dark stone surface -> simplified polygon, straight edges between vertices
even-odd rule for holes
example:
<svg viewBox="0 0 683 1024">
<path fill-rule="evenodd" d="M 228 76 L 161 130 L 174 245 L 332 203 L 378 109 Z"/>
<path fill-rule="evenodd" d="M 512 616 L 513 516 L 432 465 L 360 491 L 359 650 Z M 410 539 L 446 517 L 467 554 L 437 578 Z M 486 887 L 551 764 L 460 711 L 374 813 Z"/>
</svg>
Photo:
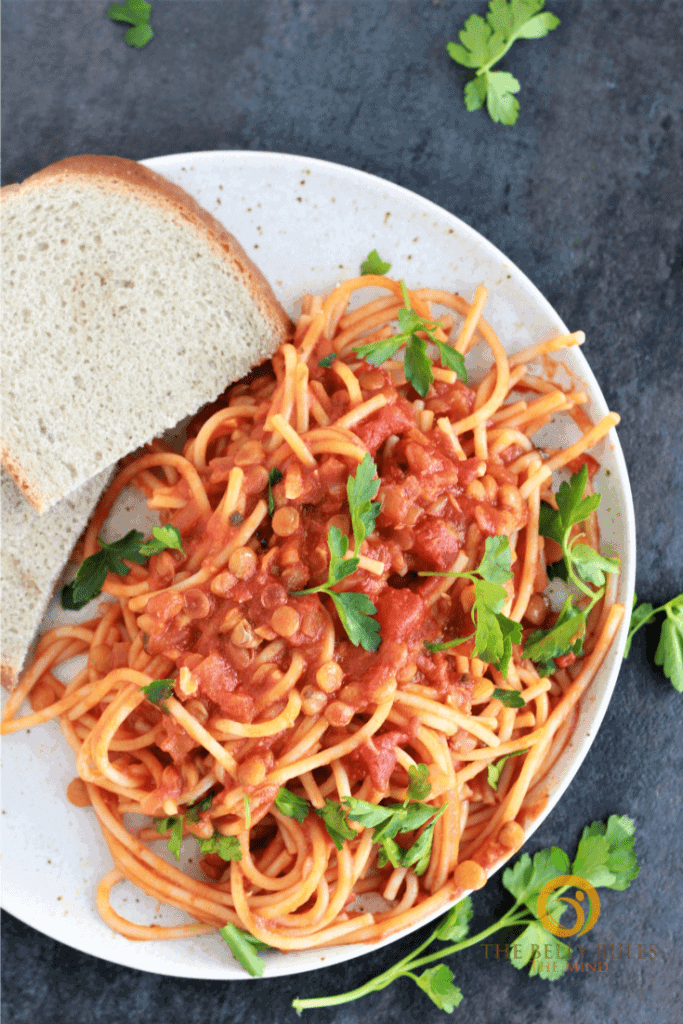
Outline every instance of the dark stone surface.
<svg viewBox="0 0 683 1024">
<path fill-rule="evenodd" d="M 683 8 L 679 0 L 553 0 L 549 6 L 563 22 L 546 40 L 519 42 L 501 65 L 521 79 L 521 117 L 513 129 L 493 124 L 483 112 L 467 113 L 461 95 L 467 72 L 450 62 L 443 49 L 472 10 L 484 13 L 484 2 L 353 0 L 154 0 L 152 21 L 158 37 L 141 53 L 125 46 L 122 27 L 107 21 L 105 0 L 5 0 L 3 7 L 3 185 L 71 153 L 99 151 L 140 158 L 172 152 L 234 148 L 272 150 L 325 158 L 376 173 L 432 199 L 477 228 L 526 272 L 570 325 L 589 334 L 589 358 L 609 404 L 623 415 L 619 433 L 630 470 L 638 523 L 638 595 L 657 604 L 683 590 L 683 360 L 683 183 Z M 450 962 L 466 998 L 453 1017 L 474 1023 L 674 1024 L 682 1019 L 681 710 L 683 699 L 652 664 L 656 637 L 637 637 L 597 740 L 566 796 L 533 838 L 530 851 L 555 842 L 571 849 L 585 823 L 617 811 L 636 820 L 641 876 L 626 893 L 606 892 L 591 942 L 656 945 L 657 959 L 611 961 L 607 973 L 571 975 L 554 984 L 530 978 L 474 947 Z M 294 1021 L 292 997 L 340 992 L 361 984 L 413 947 L 417 937 L 339 967 L 290 978 L 254 983 L 197 982 L 153 976 L 108 964 L 55 943 L 3 914 L 4 1024 L 153 1024 L 174 1019 L 185 1024 Z M 312 1024 L 434 1022 L 447 1019 L 408 979 L 354 1004 L 306 1013 Z M 474 901 L 480 928 L 493 920 L 505 892 L 496 878 Z"/>
</svg>

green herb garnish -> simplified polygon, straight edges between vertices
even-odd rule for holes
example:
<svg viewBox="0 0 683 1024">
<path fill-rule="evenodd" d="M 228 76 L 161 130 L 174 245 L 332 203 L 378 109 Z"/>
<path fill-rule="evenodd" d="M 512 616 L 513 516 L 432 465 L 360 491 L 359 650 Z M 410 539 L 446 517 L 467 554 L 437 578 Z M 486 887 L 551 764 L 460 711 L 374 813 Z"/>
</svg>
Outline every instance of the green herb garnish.
<svg viewBox="0 0 683 1024">
<path fill-rule="evenodd" d="M 380 258 L 376 249 L 373 249 L 368 255 L 366 259 L 361 264 L 361 276 L 372 275 L 384 276 L 391 268 L 392 264 L 384 261 Z"/>
<path fill-rule="evenodd" d="M 273 486 L 283 478 L 282 472 L 277 468 L 270 469 L 268 476 L 268 489 L 267 502 L 269 515 L 272 517 L 275 511 L 273 489 L 272 491 Z"/>
<path fill-rule="evenodd" d="M 229 946 L 234 957 L 252 977 L 261 977 L 264 972 L 265 965 L 262 959 L 258 956 L 258 952 L 267 951 L 273 947 L 261 942 L 248 932 L 241 929 L 230 923 L 218 930 Z"/>
<path fill-rule="evenodd" d="M 398 310 L 399 332 L 386 339 L 354 347 L 353 351 L 371 365 L 378 366 L 393 356 L 398 349 L 405 345 L 404 367 L 406 378 L 422 397 L 426 396 L 433 381 L 430 361 L 425 340 L 419 336 L 419 332 L 426 333 L 430 340 L 439 350 L 441 365 L 452 370 L 467 384 L 468 379 L 463 356 L 451 346 L 438 340 L 434 333 L 439 326 L 438 322 L 420 317 L 411 307 L 405 283 L 402 279 L 400 283 L 405 307 Z"/>
<path fill-rule="evenodd" d="M 284 787 L 280 787 L 275 800 L 275 804 L 278 810 L 286 816 L 295 818 L 299 823 L 303 823 L 308 814 L 310 808 L 310 804 L 306 799 L 296 795 Z"/>
<path fill-rule="evenodd" d="M 436 644 L 424 643 L 430 652 L 448 650 L 458 646 L 474 637 L 475 641 L 472 657 L 478 657 L 490 664 L 494 664 L 506 678 L 512 651 L 512 645 L 520 643 L 522 638 L 521 625 L 502 614 L 502 609 L 508 599 L 508 595 L 503 584 L 513 575 L 510 569 L 512 554 L 507 536 L 486 537 L 484 554 L 477 569 L 470 572 L 457 573 L 441 572 L 420 572 L 419 576 L 449 576 L 471 580 L 475 588 L 475 600 L 471 613 L 476 629 L 471 636 Z"/>
<path fill-rule="evenodd" d="M 579 657 L 584 653 L 582 644 L 589 612 L 605 592 L 605 573 L 617 573 L 621 564 L 619 558 L 606 558 L 584 543 L 580 543 L 580 537 L 572 537 L 572 528 L 585 521 L 601 504 L 600 494 L 584 495 L 589 471 L 584 463 L 579 472 L 572 475 L 570 481 L 561 484 L 556 496 L 557 510 L 544 503 L 541 507 L 538 533 L 556 541 L 562 548 L 563 560 L 560 570 L 549 574 L 572 582 L 591 601 L 583 610 L 574 605 L 571 596 L 567 598 L 554 628 L 535 631 L 529 636 L 522 655 L 536 664 L 542 676 L 547 676 L 556 670 L 555 658 L 571 654 Z M 594 591 L 589 584 L 600 588 Z"/>
<path fill-rule="evenodd" d="M 506 762 L 509 758 L 528 753 L 528 748 L 524 750 L 514 751 L 503 756 L 497 762 L 489 764 L 487 770 L 487 780 L 490 787 L 497 791 L 501 773 Z"/>
<path fill-rule="evenodd" d="M 459 32 L 460 44 L 452 42 L 447 43 L 447 52 L 453 60 L 466 67 L 476 69 L 476 76 L 466 84 L 464 92 L 465 102 L 468 112 L 480 109 L 485 102 L 492 121 L 514 126 L 518 116 L 519 104 L 514 94 L 520 91 L 520 82 L 508 72 L 494 72 L 490 70 L 507 52 L 516 40 L 541 38 L 560 24 L 560 20 L 550 12 L 537 13 L 544 7 L 544 0 L 490 0 L 486 19 L 474 13 L 466 20 L 464 29 Z"/>
<path fill-rule="evenodd" d="M 78 610 L 99 594 L 109 572 L 125 577 L 131 569 L 123 563 L 122 558 L 141 565 L 146 564 L 150 556 L 166 548 L 174 548 L 183 553 L 179 531 L 174 526 L 153 527 L 153 540 L 143 543 L 143 535 L 140 531 L 132 530 L 118 540 L 108 544 L 99 537 L 100 550 L 94 554 L 85 558 L 79 567 L 75 580 L 62 589 L 61 599 L 62 607 L 68 610 Z"/>
<path fill-rule="evenodd" d="M 327 541 L 330 558 L 327 581 L 319 586 L 295 592 L 297 596 L 316 593 L 324 593 L 332 599 L 343 627 L 352 643 L 369 651 L 376 651 L 380 646 L 379 623 L 370 616 L 376 614 L 376 607 L 364 593 L 344 592 L 338 593 L 331 588 L 358 569 L 359 561 L 358 552 L 362 542 L 374 528 L 374 524 L 381 504 L 372 501 L 379 487 L 379 480 L 374 478 L 377 472 L 376 466 L 370 455 L 366 454 L 355 475 L 347 480 L 347 494 L 354 534 L 354 556 L 346 558 L 349 547 L 349 539 L 335 525 L 330 528 Z"/>
</svg>

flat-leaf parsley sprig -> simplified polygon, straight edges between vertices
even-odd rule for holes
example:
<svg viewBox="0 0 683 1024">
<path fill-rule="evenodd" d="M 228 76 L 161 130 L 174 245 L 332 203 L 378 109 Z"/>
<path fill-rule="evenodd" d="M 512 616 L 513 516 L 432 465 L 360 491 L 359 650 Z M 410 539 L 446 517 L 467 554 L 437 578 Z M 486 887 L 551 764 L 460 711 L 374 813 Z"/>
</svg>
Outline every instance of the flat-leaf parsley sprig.
<svg viewBox="0 0 683 1024">
<path fill-rule="evenodd" d="M 430 652 L 444 651 L 458 646 L 474 637 L 473 657 L 478 657 L 498 668 L 502 675 L 506 678 L 512 651 L 512 645 L 520 643 L 522 638 L 521 624 L 503 615 L 502 609 L 508 599 L 508 594 L 503 584 L 513 576 L 510 566 L 512 554 L 507 536 L 486 537 L 484 554 L 478 568 L 470 572 L 420 572 L 419 576 L 447 576 L 466 579 L 473 583 L 475 590 L 475 599 L 471 614 L 475 627 L 475 633 L 470 636 L 441 643 L 424 643 Z"/>
<path fill-rule="evenodd" d="M 656 665 L 661 667 L 677 691 L 683 692 L 683 594 L 678 595 L 656 609 L 649 603 L 637 604 L 637 598 L 634 594 L 632 611 L 627 641 L 623 657 L 626 658 L 629 654 L 633 637 L 640 628 L 652 622 L 657 615 L 664 613 L 665 617 L 661 627 L 660 636 L 654 659 Z"/>
<path fill-rule="evenodd" d="M 463 356 L 450 345 L 437 339 L 435 332 L 440 326 L 438 321 L 425 319 L 417 314 L 411 305 L 405 281 L 399 280 L 405 306 L 398 311 L 399 332 L 388 338 L 363 345 L 354 346 L 353 350 L 362 359 L 374 366 L 378 366 L 394 355 L 401 347 L 405 346 L 404 366 L 406 378 L 424 399 L 434 379 L 425 339 L 419 335 L 423 332 L 438 349 L 442 366 L 452 370 L 467 384 L 468 379 Z"/>
<path fill-rule="evenodd" d="M 423 802 L 432 793 L 428 765 L 420 763 L 409 767 L 406 799 L 402 803 L 374 804 L 351 796 L 343 798 L 341 804 L 328 798 L 322 808 L 314 810 L 321 818 L 337 849 L 341 850 L 345 841 L 355 839 L 357 834 L 348 822 L 356 822 L 364 827 L 373 828 L 372 842 L 380 846 L 378 868 L 390 863 L 395 867 L 412 867 L 417 875 L 422 875 L 427 870 L 432 850 L 434 825 L 448 805 L 434 806 Z M 284 814 L 303 823 L 311 807 L 308 801 L 281 787 L 276 798 L 276 807 Z M 424 828 L 412 846 L 404 850 L 394 839 L 398 835 L 416 831 Z"/>
<path fill-rule="evenodd" d="M 355 475 L 347 479 L 347 494 L 354 536 L 354 549 L 352 557 L 347 557 L 349 549 L 349 540 L 336 525 L 330 528 L 327 541 L 330 557 L 327 582 L 314 587 L 294 592 L 295 596 L 318 593 L 324 593 L 332 599 L 343 627 L 352 643 L 369 651 L 375 651 L 380 647 L 379 624 L 372 616 L 378 611 L 366 594 L 350 591 L 336 592 L 332 588 L 357 570 L 360 562 L 359 549 L 364 539 L 372 532 L 381 504 L 372 500 L 379 489 L 380 481 L 376 476 L 377 468 L 371 456 L 366 454 Z"/>
<path fill-rule="evenodd" d="M 99 594 L 109 572 L 121 576 L 127 576 L 131 569 L 123 563 L 123 559 L 142 565 L 146 564 L 151 556 L 165 549 L 176 549 L 184 556 L 180 533 L 175 526 L 166 525 L 153 527 L 151 540 L 143 543 L 143 535 L 140 531 L 132 530 L 118 540 L 108 544 L 99 537 L 100 550 L 94 554 L 85 558 L 79 567 L 75 580 L 62 589 L 61 599 L 62 607 L 67 610 L 78 610 Z"/>
<path fill-rule="evenodd" d="M 472 899 L 468 897 L 455 905 L 425 941 L 391 968 L 354 990 L 334 996 L 294 1000 L 292 1004 L 299 1014 L 305 1009 L 344 1004 L 385 988 L 400 977 L 410 977 L 439 1008 L 451 1013 L 464 997 L 462 991 L 453 984 L 454 975 L 445 963 L 432 964 L 465 948 L 486 943 L 490 936 L 503 929 L 521 929 L 514 940 L 508 940 L 512 953 L 510 960 L 518 970 L 528 966 L 530 976 L 552 981 L 560 978 L 567 969 L 571 948 L 546 929 L 539 918 L 537 904 L 542 888 L 554 879 L 570 873 L 577 874 L 595 887 L 625 890 L 638 875 L 639 867 L 633 846 L 634 822 L 626 816 L 612 815 L 606 823 L 596 821 L 584 829 L 571 869 L 568 855 L 557 847 L 541 850 L 532 857 L 525 853 L 502 876 L 503 885 L 515 899 L 514 905 L 495 923 L 473 936 L 468 935 L 473 912 Z M 557 923 L 568 905 L 561 899 L 568 886 L 560 886 L 551 896 L 546 905 L 546 913 Z M 421 955 L 435 940 L 449 944 L 428 955 Z M 538 968 L 541 962 L 552 966 L 549 971 Z M 548 946 L 555 956 L 547 957 Z M 420 974 L 414 973 L 421 968 L 428 968 Z"/>
<path fill-rule="evenodd" d="M 486 19 L 474 13 L 466 20 L 464 29 L 459 32 L 460 44 L 453 42 L 447 43 L 447 52 L 454 61 L 468 68 L 476 69 L 476 76 L 466 84 L 464 92 L 465 102 L 468 111 L 479 110 L 485 102 L 492 121 L 514 126 L 518 116 L 519 104 L 514 94 L 520 91 L 520 83 L 512 74 L 502 71 L 491 71 L 492 66 L 499 62 L 517 39 L 535 39 L 543 37 L 560 24 L 560 20 L 550 12 L 539 13 L 544 6 L 544 0 L 490 0 Z"/>
<path fill-rule="evenodd" d="M 582 541 L 582 534 L 574 535 L 574 528 L 584 522 L 600 505 L 601 497 L 598 493 L 584 496 L 588 478 L 588 471 L 585 463 L 578 473 L 573 474 L 570 481 L 561 484 L 556 496 L 557 510 L 544 503 L 540 506 L 539 533 L 559 544 L 564 558 L 557 568 L 553 565 L 548 567 L 548 575 L 570 582 L 590 600 L 583 610 L 574 604 L 571 595 L 566 600 L 554 628 L 537 630 L 528 637 L 523 654 L 537 665 L 542 675 L 550 675 L 556 668 L 555 658 L 569 655 L 582 656 L 582 645 L 588 614 L 605 592 L 606 573 L 618 573 L 621 563 L 619 558 L 607 558 Z"/>
</svg>

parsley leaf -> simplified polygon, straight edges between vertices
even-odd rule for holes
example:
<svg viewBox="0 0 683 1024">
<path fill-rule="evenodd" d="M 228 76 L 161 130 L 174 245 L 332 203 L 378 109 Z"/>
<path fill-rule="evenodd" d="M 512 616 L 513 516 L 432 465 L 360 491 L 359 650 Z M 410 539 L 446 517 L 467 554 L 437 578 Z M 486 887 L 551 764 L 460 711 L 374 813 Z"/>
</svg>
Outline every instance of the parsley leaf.
<svg viewBox="0 0 683 1024">
<path fill-rule="evenodd" d="M 326 798 L 324 807 L 320 809 L 314 808 L 315 813 L 319 815 L 322 819 L 326 829 L 335 846 L 338 850 L 342 849 L 345 839 L 354 839 L 356 836 L 356 832 L 350 828 L 344 816 L 343 810 L 340 804 Z"/>
<path fill-rule="evenodd" d="M 209 795 L 201 801 L 198 801 L 193 804 L 186 806 L 185 815 L 186 820 L 195 823 L 199 821 L 200 817 L 200 812 L 210 810 L 212 803 L 213 795 Z"/>
<path fill-rule="evenodd" d="M 126 32 L 125 40 L 128 45 L 140 49 L 147 45 L 155 36 L 150 24 L 151 4 L 141 0 L 125 0 L 124 4 L 114 4 L 109 10 L 108 15 L 110 19 L 131 24 L 133 27 Z"/>
<path fill-rule="evenodd" d="M 633 637 L 640 628 L 651 621 L 657 615 L 664 611 L 666 617 L 662 625 L 659 642 L 655 654 L 655 665 L 660 666 L 677 691 L 683 692 L 683 594 L 679 594 L 658 608 L 646 603 L 636 607 L 636 598 L 634 594 L 634 603 L 627 642 L 624 653 L 624 659 L 628 655 Z"/>
<path fill-rule="evenodd" d="M 524 706 L 526 702 L 518 691 L 512 690 L 504 690 L 496 687 L 492 692 L 491 697 L 500 701 L 505 707 L 514 708 L 520 708 Z"/>
<path fill-rule="evenodd" d="M 332 352 L 318 361 L 318 366 L 325 368 L 329 368 L 337 357 L 337 352 Z"/>
<path fill-rule="evenodd" d="M 542 676 L 548 676 L 557 669 L 553 659 L 573 652 L 578 658 L 583 652 L 582 642 L 586 626 L 586 613 L 573 606 L 571 596 L 568 596 L 555 626 L 549 629 L 542 629 L 534 632 L 528 637 L 522 656 L 530 659 L 537 665 Z"/>
<path fill-rule="evenodd" d="M 282 473 L 277 467 L 270 470 L 268 477 L 268 491 L 267 502 L 269 515 L 272 517 L 275 509 L 273 492 L 272 487 L 284 477 Z"/>
<path fill-rule="evenodd" d="M 519 903 L 524 903 L 535 917 L 538 898 L 545 884 L 566 871 L 559 871 L 555 863 L 558 854 L 552 852 L 558 848 L 539 850 L 532 859 L 526 852 L 510 867 L 505 869 L 502 879 L 503 885 L 516 899 Z M 558 898 L 552 896 L 547 905 L 547 910 L 560 913 L 566 908 L 564 904 L 560 904 Z"/>
<path fill-rule="evenodd" d="M 153 539 L 140 545 L 139 550 L 140 555 L 146 558 L 158 553 L 165 549 L 174 549 L 180 551 L 183 556 L 185 555 L 182 545 L 181 536 L 179 530 L 173 526 L 168 524 L 166 525 L 153 527 L 152 531 Z"/>
<path fill-rule="evenodd" d="M 500 758 L 497 762 L 489 764 L 487 770 L 487 780 L 490 787 L 495 791 L 497 791 L 501 773 L 505 763 L 509 758 L 521 755 L 527 753 L 529 748 L 524 750 L 514 751 L 507 754 Z"/>
<path fill-rule="evenodd" d="M 258 952 L 266 951 L 272 948 L 263 943 L 248 932 L 243 930 L 230 923 L 218 930 L 227 943 L 234 957 L 252 977 L 260 977 L 264 974 L 265 965 L 263 960 L 258 956 Z"/>
<path fill-rule="evenodd" d="M 420 572 L 419 576 L 451 576 L 470 580 L 475 586 L 475 601 L 471 612 L 475 627 L 473 656 L 495 665 L 506 678 L 512 651 L 512 645 L 520 643 L 522 638 L 521 625 L 502 614 L 502 609 L 508 598 L 507 592 L 502 584 L 512 577 L 510 567 L 512 554 L 507 536 L 486 537 L 484 554 L 478 568 L 471 572 L 458 573 Z M 464 637 L 438 644 L 424 643 L 430 652 L 443 651 L 460 645 L 472 637 Z"/>
<path fill-rule="evenodd" d="M 409 780 L 407 791 L 410 798 L 419 801 L 426 799 L 430 795 L 431 789 L 429 767 L 423 763 L 409 766 L 408 772 Z"/>
<path fill-rule="evenodd" d="M 461 990 L 452 984 L 454 976 L 451 970 L 445 964 L 441 963 L 424 971 L 422 975 L 412 977 L 416 983 L 440 1009 L 450 1013 L 459 1005 L 463 998 Z"/>
<path fill-rule="evenodd" d="M 380 647 L 379 624 L 372 616 L 376 613 L 376 608 L 366 594 L 349 591 L 340 592 L 332 591 L 332 587 L 357 570 L 359 563 L 358 553 L 361 543 L 372 532 L 381 504 L 370 500 L 376 495 L 380 481 L 376 478 L 377 468 L 370 455 L 366 454 L 355 475 L 347 479 L 347 495 L 354 536 L 354 555 L 350 558 L 346 558 L 349 548 L 349 540 L 337 526 L 331 526 L 328 535 L 328 546 L 330 557 L 327 582 L 316 587 L 294 592 L 298 596 L 321 592 L 326 594 L 332 599 L 341 623 L 352 643 L 369 651 L 375 651 Z"/>
<path fill-rule="evenodd" d="M 203 839 L 196 837 L 201 853 L 205 855 L 210 854 L 218 854 L 224 861 L 241 861 L 242 855 L 239 840 L 235 835 L 226 836 L 215 830 L 213 836 L 207 839 Z"/>
<path fill-rule="evenodd" d="M 99 537 L 100 550 L 94 554 L 85 558 L 79 567 L 75 580 L 62 589 L 61 599 L 62 607 L 67 610 L 78 610 L 99 594 L 109 572 L 123 577 L 127 576 L 130 570 L 124 563 L 123 559 L 142 565 L 146 564 L 151 555 L 170 547 L 182 551 L 180 534 L 176 528 L 171 526 L 153 527 L 153 540 L 143 543 L 143 533 L 134 529 L 118 540 L 107 544 Z"/>
<path fill-rule="evenodd" d="M 361 276 L 373 275 L 384 276 L 391 268 L 392 264 L 384 261 L 380 258 L 376 249 L 373 249 L 368 255 L 366 259 L 361 264 Z"/>
<path fill-rule="evenodd" d="M 521 89 L 517 79 L 507 72 L 494 72 L 490 70 L 508 51 L 517 38 L 541 38 L 560 24 L 559 18 L 549 12 L 538 13 L 544 5 L 544 0 L 490 0 L 486 19 L 474 13 L 468 18 L 459 34 L 460 43 L 448 42 L 447 49 L 449 56 L 459 64 L 476 70 L 475 78 L 466 84 L 464 94 L 466 107 L 470 112 L 479 109 L 486 103 L 491 120 L 513 126 L 518 118 L 519 104 L 514 95 Z"/>
<path fill-rule="evenodd" d="M 514 966 L 520 970 L 530 963 L 529 975 L 533 977 L 537 975 L 542 979 L 551 981 L 559 979 L 565 972 L 572 949 L 543 927 L 540 921 L 534 921 L 514 941 L 510 959 Z M 554 954 L 549 958 L 544 956 L 549 946 Z"/>
<path fill-rule="evenodd" d="M 573 539 L 570 532 L 600 506 L 600 494 L 584 495 L 588 479 L 588 471 L 585 463 L 578 473 L 573 474 L 570 480 L 561 484 L 556 495 L 557 509 L 542 503 L 539 518 L 539 533 L 562 546 L 563 562 L 558 566 L 549 566 L 548 577 L 570 581 L 590 599 L 589 605 L 582 610 L 573 605 L 572 597 L 567 598 L 555 626 L 550 629 L 538 630 L 529 636 L 523 654 L 535 663 L 542 675 L 547 676 L 557 669 L 553 659 L 572 653 L 579 657 L 583 654 L 582 643 L 589 611 L 603 595 L 606 581 L 605 573 L 618 573 L 621 564 L 619 558 L 606 558 L 588 545 L 580 542 L 578 536 Z M 588 584 L 600 588 L 593 591 Z"/>
<path fill-rule="evenodd" d="M 163 712 L 167 710 L 159 703 L 172 695 L 176 680 L 171 678 L 165 679 L 155 679 L 149 684 L 139 688 L 144 692 L 147 699 L 152 703 L 160 707 Z"/>
<path fill-rule="evenodd" d="M 351 517 L 354 540 L 354 555 L 358 555 L 361 544 L 372 532 L 381 507 L 381 503 L 372 501 L 379 489 L 380 481 L 377 475 L 377 468 L 370 454 L 366 453 L 355 474 L 347 478 L 347 496 Z"/>
<path fill-rule="evenodd" d="M 177 861 L 179 859 L 183 834 L 183 815 L 177 815 L 156 820 L 156 830 L 159 835 L 163 835 L 170 830 L 171 836 L 167 844 L 168 849 L 174 856 Z"/>
<path fill-rule="evenodd" d="M 415 873 L 421 875 L 426 871 L 430 860 L 433 838 L 433 828 L 436 821 L 444 812 L 447 805 L 436 807 L 417 801 L 405 801 L 399 804 L 377 805 L 352 797 L 344 797 L 343 803 L 348 812 L 349 819 L 358 822 L 366 827 L 373 827 L 373 842 L 381 846 L 377 865 L 382 868 L 388 861 L 395 867 L 414 867 Z M 394 840 L 397 834 L 415 831 L 430 821 L 428 825 L 409 849 L 404 849 Z M 427 773 L 419 772 L 419 788 L 423 793 L 426 785 L 428 796 L 431 786 L 428 780 L 428 769 L 426 765 L 420 765 Z"/>
<path fill-rule="evenodd" d="M 284 787 L 280 787 L 275 800 L 275 804 L 278 810 L 286 816 L 295 818 L 299 823 L 303 823 L 308 814 L 310 807 L 308 800 L 293 793 Z"/>
<path fill-rule="evenodd" d="M 448 913 L 439 924 L 434 936 L 442 941 L 459 942 L 468 935 L 471 919 L 473 915 L 473 907 L 472 900 L 470 895 L 456 904 Z"/>
<path fill-rule="evenodd" d="M 398 310 L 399 332 L 387 339 L 354 347 L 353 351 L 371 365 L 378 366 L 393 355 L 401 347 L 405 344 L 405 357 L 404 364 L 406 378 L 424 399 L 434 379 L 425 341 L 418 332 L 425 333 L 438 350 L 442 364 L 455 371 L 466 384 L 468 379 L 463 355 L 437 339 L 434 333 L 439 325 L 437 321 L 429 320 L 421 317 L 412 309 L 405 284 L 402 279 L 400 283 L 404 301 L 404 307 Z"/>
<path fill-rule="evenodd" d="M 605 887 L 617 890 L 625 890 L 637 876 L 640 869 L 633 849 L 634 823 L 628 816 L 611 815 L 606 824 L 602 822 L 594 822 L 584 829 L 572 867 L 572 872 L 585 879 L 595 887 Z"/>
</svg>

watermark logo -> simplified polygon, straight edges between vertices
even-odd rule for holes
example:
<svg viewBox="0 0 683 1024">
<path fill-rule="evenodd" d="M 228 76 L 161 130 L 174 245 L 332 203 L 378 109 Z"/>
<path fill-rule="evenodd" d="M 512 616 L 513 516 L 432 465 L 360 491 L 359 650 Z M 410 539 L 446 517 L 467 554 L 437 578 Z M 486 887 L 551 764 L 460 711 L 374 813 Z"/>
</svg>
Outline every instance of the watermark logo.
<svg viewBox="0 0 683 1024">
<path fill-rule="evenodd" d="M 563 938 L 575 935 L 582 936 L 592 929 L 599 917 L 600 911 L 600 900 L 597 892 L 593 885 L 580 876 L 574 875 L 561 875 L 551 880 L 542 888 L 537 901 L 537 912 L 541 925 L 556 936 Z M 570 905 L 575 909 L 576 919 L 573 926 L 569 928 L 563 927 L 557 923 L 547 912 L 547 904 L 552 894 L 559 889 L 563 889 L 568 886 L 576 886 L 575 898 L 568 896 L 558 896 L 557 899 Z M 587 919 L 582 903 L 588 898 L 590 912 Z"/>
</svg>

